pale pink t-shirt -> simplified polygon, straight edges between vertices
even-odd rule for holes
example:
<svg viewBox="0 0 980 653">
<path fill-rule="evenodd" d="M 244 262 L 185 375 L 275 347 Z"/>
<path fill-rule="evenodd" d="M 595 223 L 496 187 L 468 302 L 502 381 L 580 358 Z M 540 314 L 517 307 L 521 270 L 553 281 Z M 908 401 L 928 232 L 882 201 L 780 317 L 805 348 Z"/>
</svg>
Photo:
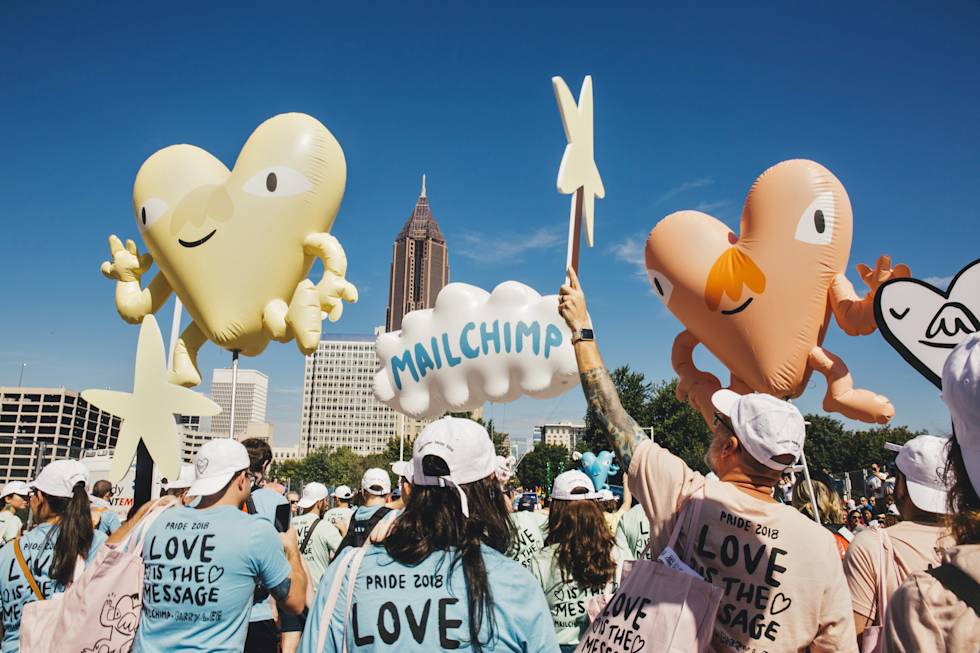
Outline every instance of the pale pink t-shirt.
<svg viewBox="0 0 980 653">
<path fill-rule="evenodd" d="M 888 537 L 888 544 L 885 548 L 885 564 L 889 572 L 885 577 L 885 591 L 889 597 L 912 572 L 926 570 L 941 563 L 940 547 L 954 544 L 951 540 L 944 540 L 945 526 L 904 521 L 885 529 Z M 844 562 L 844 569 L 850 591 L 854 612 L 869 618 L 872 626 L 876 618 L 877 592 L 879 580 L 881 547 L 878 532 L 873 528 L 867 528 L 856 535 L 849 546 Z M 898 554 L 893 573 L 890 561 L 893 549 Z"/>
<path fill-rule="evenodd" d="M 630 490 L 645 510 L 650 522 L 651 550 L 655 558 L 665 546 L 684 499 L 704 484 L 705 497 L 694 533 L 681 533 L 676 552 L 709 582 L 721 588 L 723 593 L 711 645 L 714 651 L 738 653 L 770 653 L 809 650 L 815 653 L 823 651 L 857 652 L 851 602 L 832 533 L 787 505 L 766 502 L 752 497 L 728 483 L 707 479 L 662 447 L 647 439 L 637 446 L 629 471 Z"/>
</svg>

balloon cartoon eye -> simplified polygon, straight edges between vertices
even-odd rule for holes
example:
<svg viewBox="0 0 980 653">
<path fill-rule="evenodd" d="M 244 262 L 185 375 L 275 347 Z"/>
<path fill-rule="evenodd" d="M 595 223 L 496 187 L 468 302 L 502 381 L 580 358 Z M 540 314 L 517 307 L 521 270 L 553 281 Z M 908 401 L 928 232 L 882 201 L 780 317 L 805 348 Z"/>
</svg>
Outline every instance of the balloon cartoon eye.
<svg viewBox="0 0 980 653">
<path fill-rule="evenodd" d="M 656 270 L 648 269 L 647 274 L 655 294 L 665 306 L 668 304 L 673 290 L 673 284 L 668 280 L 666 276 Z"/>
<path fill-rule="evenodd" d="M 836 220 L 836 211 L 833 193 L 825 192 L 818 195 L 804 211 L 799 220 L 794 238 L 802 242 L 818 245 L 831 244 Z"/>
<path fill-rule="evenodd" d="M 260 197 L 285 197 L 299 194 L 310 190 L 312 186 L 309 180 L 301 173 L 287 166 L 274 166 L 255 173 L 244 185 L 243 189 L 246 193 Z"/>
<path fill-rule="evenodd" d="M 163 215 L 167 212 L 169 208 L 166 202 L 157 198 L 150 198 L 142 204 L 137 213 L 137 222 L 139 230 L 142 232 L 149 228 Z"/>
</svg>

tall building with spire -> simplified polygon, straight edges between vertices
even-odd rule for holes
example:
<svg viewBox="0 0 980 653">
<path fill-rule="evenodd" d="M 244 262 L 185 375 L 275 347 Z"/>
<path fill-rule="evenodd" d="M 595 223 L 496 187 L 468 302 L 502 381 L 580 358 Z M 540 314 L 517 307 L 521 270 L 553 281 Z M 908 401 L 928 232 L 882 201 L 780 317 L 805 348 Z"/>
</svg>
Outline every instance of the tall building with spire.
<svg viewBox="0 0 980 653">
<path fill-rule="evenodd" d="M 390 278 L 389 299 L 386 318 L 386 332 L 400 330 L 404 315 L 410 311 L 433 307 L 438 293 L 449 281 L 448 249 L 445 239 L 431 211 L 426 192 L 426 180 L 423 174 L 421 193 L 412 213 L 394 241 Z"/>
</svg>

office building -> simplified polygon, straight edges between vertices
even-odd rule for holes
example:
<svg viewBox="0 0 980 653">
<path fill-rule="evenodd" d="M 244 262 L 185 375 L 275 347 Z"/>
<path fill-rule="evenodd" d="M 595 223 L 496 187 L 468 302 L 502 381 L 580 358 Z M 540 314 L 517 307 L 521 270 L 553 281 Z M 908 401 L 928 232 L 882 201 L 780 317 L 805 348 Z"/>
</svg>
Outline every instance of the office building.
<svg viewBox="0 0 980 653">
<path fill-rule="evenodd" d="M 303 455 L 323 447 L 333 449 L 346 446 L 361 454 L 377 453 L 383 451 L 389 440 L 396 436 L 399 414 L 376 398 L 373 392 L 373 380 L 379 364 L 374 347 L 375 335 L 344 335 L 332 334 L 321 340 L 316 351 L 306 359 L 301 417 L 299 451 Z"/>
<path fill-rule="evenodd" d="M 431 211 L 426 192 L 425 176 L 423 176 L 421 192 L 412 213 L 395 239 L 390 274 L 390 287 L 385 329 L 389 332 L 399 330 L 405 314 L 411 311 L 433 307 L 438 293 L 449 281 L 448 249 L 445 239 Z"/>
<path fill-rule="evenodd" d="M 266 422 L 266 413 L 268 389 L 268 376 L 256 370 L 239 368 L 235 396 L 234 436 L 240 440 L 250 437 L 260 437 L 271 442 L 273 427 Z M 217 368 L 213 370 L 211 393 L 212 399 L 221 407 L 222 412 L 210 418 L 210 431 L 216 435 L 228 435 L 231 417 L 232 391 L 232 368 Z"/>
<path fill-rule="evenodd" d="M 0 483 L 16 480 L 31 481 L 45 464 L 57 459 L 79 458 L 84 450 L 115 448 L 120 426 L 119 418 L 96 408 L 81 398 L 80 393 L 60 388 L 30 387 L 0 387 Z"/>
<path fill-rule="evenodd" d="M 585 423 L 563 422 L 547 424 L 535 427 L 534 431 L 535 435 L 533 440 L 537 443 L 565 446 L 569 451 L 574 451 L 579 440 L 584 436 L 585 430 Z"/>
<path fill-rule="evenodd" d="M 272 447 L 273 462 L 280 463 L 290 460 L 296 460 L 300 458 L 299 450 L 299 446 L 298 444 L 289 446 Z"/>
</svg>

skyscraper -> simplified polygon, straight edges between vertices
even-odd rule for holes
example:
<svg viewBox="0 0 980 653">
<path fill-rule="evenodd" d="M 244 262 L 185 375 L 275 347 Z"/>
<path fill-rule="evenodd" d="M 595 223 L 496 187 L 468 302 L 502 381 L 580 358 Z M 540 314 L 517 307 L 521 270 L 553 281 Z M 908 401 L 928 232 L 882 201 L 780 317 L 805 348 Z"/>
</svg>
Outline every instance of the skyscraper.
<svg viewBox="0 0 980 653">
<path fill-rule="evenodd" d="M 266 414 L 268 387 L 268 376 L 256 370 L 239 368 L 238 373 L 235 400 L 235 416 L 234 435 L 239 440 L 249 437 L 260 437 L 264 439 L 271 439 L 271 426 L 266 423 Z M 230 427 L 232 372 L 231 368 L 217 368 L 213 370 L 211 393 L 212 399 L 221 407 L 222 412 L 211 418 L 210 430 L 213 435 L 228 436 Z"/>
<path fill-rule="evenodd" d="M 449 281 L 448 251 L 445 239 L 431 211 L 426 192 L 425 176 L 423 174 L 422 189 L 415 208 L 395 240 L 391 267 L 389 299 L 386 320 L 386 332 L 400 330 L 403 316 L 410 311 L 433 307 L 438 293 Z"/>
<path fill-rule="evenodd" d="M 104 449 L 115 447 L 121 421 L 118 417 L 104 412 L 89 404 L 76 392 L 62 388 L 30 387 L 0 387 L 0 483 L 15 480 L 25 481 L 34 478 L 44 465 L 54 460 L 66 458 L 78 458 L 83 450 Z"/>
<path fill-rule="evenodd" d="M 374 397 L 373 380 L 378 367 L 378 359 L 374 347 L 375 337 L 370 335 L 353 335 L 331 334 L 324 336 L 315 352 L 306 359 L 300 433 L 299 454 L 304 455 L 324 446 L 331 450 L 345 445 L 360 454 L 377 453 L 383 451 L 389 440 L 395 436 L 400 415 Z"/>
</svg>

